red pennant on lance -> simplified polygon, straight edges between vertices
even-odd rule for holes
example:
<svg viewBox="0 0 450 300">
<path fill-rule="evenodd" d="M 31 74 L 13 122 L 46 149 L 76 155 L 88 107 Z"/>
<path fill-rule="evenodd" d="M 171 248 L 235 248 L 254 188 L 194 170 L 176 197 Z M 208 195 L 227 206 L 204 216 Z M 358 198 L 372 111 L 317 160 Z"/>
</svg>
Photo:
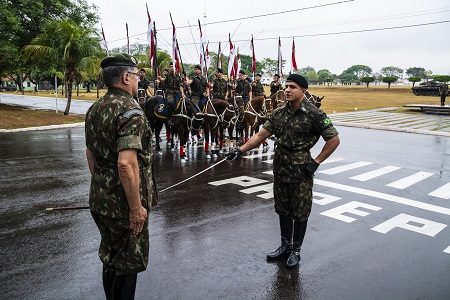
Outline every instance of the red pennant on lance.
<svg viewBox="0 0 450 300">
<path fill-rule="evenodd" d="M 149 57 L 151 68 L 155 67 L 154 66 L 154 61 L 156 49 L 155 48 L 155 43 L 154 28 L 148 9 L 147 3 L 146 2 L 146 6 L 148 18 L 148 27 L 147 38 L 149 45 Z"/>
<path fill-rule="evenodd" d="M 295 57 L 295 42 L 293 37 L 292 52 L 292 68 L 296 71 L 298 70 Z"/>
<path fill-rule="evenodd" d="M 128 25 L 126 22 L 126 28 L 127 40 L 127 44 L 128 54 L 130 54 L 130 45 L 129 38 L 128 29 Z"/>
<path fill-rule="evenodd" d="M 282 68 L 282 57 L 281 44 L 281 40 L 279 36 L 278 49 L 278 70 L 279 74 L 282 78 L 283 75 Z"/>
<path fill-rule="evenodd" d="M 109 56 L 109 52 L 105 36 L 104 31 L 102 26 L 101 24 L 102 36 L 104 45 L 106 52 L 106 56 Z"/>
<path fill-rule="evenodd" d="M 235 54 L 235 50 L 231 41 L 231 38 L 229 34 L 230 54 L 229 52 L 228 63 L 228 77 L 230 80 L 231 76 L 231 75 L 235 76 L 234 72 L 233 68 L 234 69 Z"/>
<path fill-rule="evenodd" d="M 209 69 L 211 60 L 209 52 L 209 42 L 208 40 L 207 45 L 205 51 L 205 57 L 206 65 L 206 69 Z"/>
<path fill-rule="evenodd" d="M 175 71 L 177 73 L 181 72 L 180 71 L 180 63 L 179 52 L 177 48 L 177 47 L 176 28 L 173 22 L 172 20 L 173 31 L 172 50 L 172 61 L 174 65 Z"/>
<path fill-rule="evenodd" d="M 253 76 L 256 70 L 256 59 L 254 47 L 253 35 L 251 41 L 252 58 L 252 72 Z"/>
<path fill-rule="evenodd" d="M 237 78 L 238 74 L 238 73 L 241 69 L 241 63 L 239 51 L 239 46 L 237 49 L 237 57 L 236 55 L 234 74 L 235 78 Z"/>
</svg>

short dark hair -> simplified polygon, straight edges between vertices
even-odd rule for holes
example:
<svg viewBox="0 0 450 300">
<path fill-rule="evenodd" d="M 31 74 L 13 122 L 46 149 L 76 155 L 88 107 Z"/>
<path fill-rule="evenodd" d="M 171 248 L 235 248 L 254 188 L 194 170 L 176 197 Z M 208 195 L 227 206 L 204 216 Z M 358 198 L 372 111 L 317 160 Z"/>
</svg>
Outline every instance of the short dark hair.
<svg viewBox="0 0 450 300">
<path fill-rule="evenodd" d="M 141 67 L 140 72 L 142 72 L 146 73 L 146 70 L 142 68 Z"/>
<path fill-rule="evenodd" d="M 111 87 L 119 83 L 121 79 L 123 73 L 128 71 L 133 72 L 135 68 L 128 66 L 111 66 L 103 68 L 103 79 L 104 83 L 107 87 Z"/>
<path fill-rule="evenodd" d="M 241 70 L 240 69 L 239 73 L 245 75 L 245 71 Z"/>
</svg>

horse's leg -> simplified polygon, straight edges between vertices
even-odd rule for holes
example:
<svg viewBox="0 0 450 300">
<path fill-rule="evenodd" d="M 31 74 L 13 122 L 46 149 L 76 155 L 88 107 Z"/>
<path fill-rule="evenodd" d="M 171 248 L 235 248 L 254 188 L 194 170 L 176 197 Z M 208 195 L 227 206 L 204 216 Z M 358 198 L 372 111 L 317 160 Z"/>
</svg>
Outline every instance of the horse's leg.
<svg viewBox="0 0 450 300">
<path fill-rule="evenodd" d="M 210 129 L 210 125 L 208 124 L 206 125 L 205 123 L 204 130 L 204 147 L 207 159 L 211 157 L 209 153 L 209 141 Z"/>
<path fill-rule="evenodd" d="M 180 157 L 182 160 L 186 159 L 186 156 L 184 151 L 185 137 L 185 131 L 182 125 L 180 123 L 177 127 L 177 133 L 180 141 L 179 148 L 180 148 L 179 151 Z"/>
<path fill-rule="evenodd" d="M 219 126 L 217 126 L 217 127 L 211 130 L 211 136 L 214 137 L 215 142 L 215 146 L 213 150 L 215 150 L 216 145 L 219 144 L 218 141 L 218 130 Z M 214 151 L 212 157 L 215 158 L 217 158 L 217 155 Z M 212 141 L 212 138 L 211 139 Z"/>
<path fill-rule="evenodd" d="M 159 141 L 160 134 L 162 127 L 162 123 L 158 122 L 156 122 L 155 125 L 155 134 L 156 146 L 156 150 L 159 154 L 163 154 L 162 153 L 160 146 L 160 139 Z"/>
</svg>

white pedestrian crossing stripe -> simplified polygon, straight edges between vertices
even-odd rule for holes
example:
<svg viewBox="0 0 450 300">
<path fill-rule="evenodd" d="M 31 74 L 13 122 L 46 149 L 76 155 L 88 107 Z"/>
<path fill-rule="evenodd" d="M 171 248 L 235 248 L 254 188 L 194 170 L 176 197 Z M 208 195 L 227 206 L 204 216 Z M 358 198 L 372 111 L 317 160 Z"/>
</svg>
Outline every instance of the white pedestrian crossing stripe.
<svg viewBox="0 0 450 300">
<path fill-rule="evenodd" d="M 428 195 L 444 199 L 448 200 L 449 198 L 450 200 L 450 183 L 448 183 L 443 186 L 439 188 L 428 194 Z"/>
<path fill-rule="evenodd" d="M 355 176 L 354 176 L 350 178 L 356 180 L 361 181 L 367 181 L 375 178 L 389 173 L 400 169 L 400 167 L 389 166 L 385 166 L 387 167 L 384 167 L 371 171 Z"/>
<path fill-rule="evenodd" d="M 359 161 L 361 162 L 357 162 L 340 166 L 319 171 L 319 173 L 327 174 L 329 175 L 333 175 L 347 171 L 354 169 L 355 169 L 369 165 L 373 164 L 371 162 Z"/>
<path fill-rule="evenodd" d="M 434 175 L 433 173 L 420 171 L 414 174 L 396 181 L 386 185 L 386 186 L 395 188 L 400 189 L 404 189 L 413 185 Z"/>
</svg>

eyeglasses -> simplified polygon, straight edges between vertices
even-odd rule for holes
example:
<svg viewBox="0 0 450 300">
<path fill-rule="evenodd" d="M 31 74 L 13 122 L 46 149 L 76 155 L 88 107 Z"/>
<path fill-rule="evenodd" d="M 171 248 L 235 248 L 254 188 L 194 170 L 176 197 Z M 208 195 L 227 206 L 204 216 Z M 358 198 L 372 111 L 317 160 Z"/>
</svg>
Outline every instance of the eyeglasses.
<svg viewBox="0 0 450 300">
<path fill-rule="evenodd" d="M 140 76 L 140 74 L 138 73 L 127 71 L 128 74 L 131 74 L 136 76 L 136 78 L 139 78 Z"/>
</svg>

